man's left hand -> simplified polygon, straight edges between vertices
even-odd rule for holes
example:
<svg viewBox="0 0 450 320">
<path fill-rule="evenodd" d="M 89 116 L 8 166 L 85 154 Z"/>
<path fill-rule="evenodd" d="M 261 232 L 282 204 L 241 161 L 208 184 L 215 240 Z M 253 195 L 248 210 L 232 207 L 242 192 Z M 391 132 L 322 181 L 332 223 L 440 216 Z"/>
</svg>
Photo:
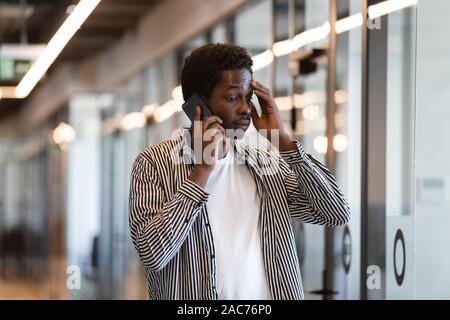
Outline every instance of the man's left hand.
<svg viewBox="0 0 450 320">
<path fill-rule="evenodd" d="M 253 90 L 256 95 L 261 107 L 261 116 L 259 117 L 253 103 L 251 103 L 251 113 L 253 124 L 257 130 L 266 129 L 267 131 L 267 137 L 271 143 L 276 144 L 276 141 L 272 141 L 272 130 L 278 130 L 279 142 L 279 151 L 295 150 L 296 146 L 285 130 L 282 122 L 280 118 L 279 111 L 273 98 L 270 89 L 257 82 L 252 79 L 251 85 Z"/>
</svg>

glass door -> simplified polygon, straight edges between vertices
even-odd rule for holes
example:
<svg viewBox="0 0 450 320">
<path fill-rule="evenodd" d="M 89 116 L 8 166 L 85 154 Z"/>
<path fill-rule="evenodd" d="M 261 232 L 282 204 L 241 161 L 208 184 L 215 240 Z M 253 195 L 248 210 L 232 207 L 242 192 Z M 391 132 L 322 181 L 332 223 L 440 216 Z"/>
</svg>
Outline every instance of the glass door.
<svg viewBox="0 0 450 320">
<path fill-rule="evenodd" d="M 416 58 L 415 53 L 416 43 L 416 7 L 410 7 L 389 14 L 387 18 L 387 43 L 386 122 L 386 206 L 385 249 L 386 299 L 409 299 L 414 297 L 414 256 L 415 238 L 414 231 L 415 227 L 414 218 L 414 130 L 415 94 L 415 70 Z"/>
<path fill-rule="evenodd" d="M 360 244 L 361 236 L 360 232 L 361 214 L 360 206 L 361 192 L 361 104 L 362 46 L 362 29 L 358 27 L 345 32 L 336 32 L 335 51 L 334 84 L 334 114 L 333 118 L 335 130 L 332 143 L 333 148 L 335 176 L 349 203 L 352 215 L 349 223 L 344 227 L 334 228 L 333 241 L 333 287 L 335 292 L 334 299 L 360 299 L 360 252 L 361 248 Z M 362 3 L 358 0 L 339 0 L 335 2 L 336 8 L 336 20 L 340 21 L 362 13 Z"/>
<path fill-rule="evenodd" d="M 409 6 L 386 13 L 371 25 L 376 28 L 364 28 L 363 96 L 362 177 L 362 251 L 361 286 L 363 299 L 411 299 L 415 297 L 415 250 L 417 244 L 415 230 L 416 226 L 414 209 L 415 167 L 414 149 L 415 145 L 415 125 L 416 91 L 415 87 L 416 75 L 416 6 Z M 371 0 L 367 3 L 370 14 L 380 1 Z"/>
<path fill-rule="evenodd" d="M 306 151 L 319 161 L 325 163 L 327 149 L 326 136 L 327 65 L 327 55 L 328 37 L 325 37 L 318 42 L 306 45 L 293 53 L 291 59 L 296 62 L 297 67 L 294 71 L 293 87 L 290 91 L 292 99 L 293 109 L 286 111 L 289 123 L 285 126 L 292 128 L 292 136 L 301 141 Z M 306 299 L 323 299 L 327 293 L 326 282 L 327 273 L 326 266 L 326 228 L 322 226 L 293 222 L 298 243 L 299 257 Z M 300 34 L 307 30 L 322 26 L 329 20 L 329 0 L 306 0 L 304 1 L 295 1 L 294 11 L 295 18 L 294 26 L 295 34 Z M 281 58 L 277 62 L 282 63 Z"/>
<path fill-rule="evenodd" d="M 449 163 L 450 147 L 448 136 L 450 129 L 450 83 L 448 75 L 450 71 L 450 62 L 448 58 L 450 50 L 450 40 L 447 33 L 450 28 L 450 21 L 447 16 L 450 9 L 450 1 L 428 0 L 419 0 L 417 10 L 417 57 L 416 84 L 415 143 L 414 156 L 415 160 L 414 177 L 416 183 L 414 203 L 415 245 L 414 257 L 415 269 L 415 299 L 450 299 L 450 252 L 447 247 L 450 242 L 450 167 Z"/>
</svg>

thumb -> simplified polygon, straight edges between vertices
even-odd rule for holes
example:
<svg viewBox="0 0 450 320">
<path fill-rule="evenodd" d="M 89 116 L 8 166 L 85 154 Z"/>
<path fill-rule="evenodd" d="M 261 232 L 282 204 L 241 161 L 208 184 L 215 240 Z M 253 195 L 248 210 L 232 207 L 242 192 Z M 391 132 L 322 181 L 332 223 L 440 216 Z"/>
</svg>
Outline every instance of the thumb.
<svg viewBox="0 0 450 320">
<path fill-rule="evenodd" d="M 254 121 L 258 120 L 259 116 L 257 112 L 256 108 L 253 102 L 251 102 L 251 117 L 253 121 Z"/>
</svg>

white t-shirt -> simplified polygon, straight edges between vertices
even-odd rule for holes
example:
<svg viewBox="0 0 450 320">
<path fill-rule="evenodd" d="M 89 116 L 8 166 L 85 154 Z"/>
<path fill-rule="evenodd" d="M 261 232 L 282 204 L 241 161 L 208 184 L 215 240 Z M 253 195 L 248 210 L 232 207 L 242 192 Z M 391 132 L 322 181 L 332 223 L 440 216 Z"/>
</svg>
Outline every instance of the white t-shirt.
<svg viewBox="0 0 450 320">
<path fill-rule="evenodd" d="M 265 300 L 272 299 L 266 276 L 263 260 L 263 255 L 260 237 L 259 215 L 260 209 L 260 200 L 255 181 L 246 165 L 241 161 L 237 165 L 232 148 L 229 149 L 225 158 L 218 160 L 209 178 L 205 189 L 210 195 L 206 205 L 212 231 L 215 249 L 217 287 L 219 299 L 226 300 L 231 299 L 242 300 L 246 299 L 251 300 L 256 299 Z"/>
</svg>

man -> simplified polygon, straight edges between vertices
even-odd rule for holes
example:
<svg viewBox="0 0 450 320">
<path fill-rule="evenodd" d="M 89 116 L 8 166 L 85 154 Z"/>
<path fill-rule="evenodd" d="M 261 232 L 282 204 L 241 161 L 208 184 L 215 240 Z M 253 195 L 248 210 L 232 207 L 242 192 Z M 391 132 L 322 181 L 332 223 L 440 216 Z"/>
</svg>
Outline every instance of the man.
<svg viewBox="0 0 450 320">
<path fill-rule="evenodd" d="M 277 107 L 269 90 L 252 79 L 252 60 L 244 49 L 230 44 L 208 44 L 194 51 L 186 59 L 180 76 L 184 99 L 188 100 L 195 92 L 203 97 L 213 115 L 202 118 L 197 107 L 193 125 L 174 138 L 145 149 L 135 161 L 131 177 L 129 220 L 133 242 L 145 268 L 150 299 L 303 299 L 303 290 L 291 219 L 329 226 L 343 225 L 349 221 L 349 207 L 335 180 L 328 170 L 304 151 L 300 142 L 289 137 L 280 119 Z M 244 135 L 236 133 L 248 130 L 251 119 L 256 130 L 267 130 L 267 140 L 278 146 L 279 152 L 243 143 Z M 260 117 L 251 100 L 254 92 L 261 107 Z M 208 130 L 216 133 L 205 139 Z M 212 150 L 208 159 L 207 149 Z M 183 161 L 175 161 L 177 155 Z"/>
</svg>

